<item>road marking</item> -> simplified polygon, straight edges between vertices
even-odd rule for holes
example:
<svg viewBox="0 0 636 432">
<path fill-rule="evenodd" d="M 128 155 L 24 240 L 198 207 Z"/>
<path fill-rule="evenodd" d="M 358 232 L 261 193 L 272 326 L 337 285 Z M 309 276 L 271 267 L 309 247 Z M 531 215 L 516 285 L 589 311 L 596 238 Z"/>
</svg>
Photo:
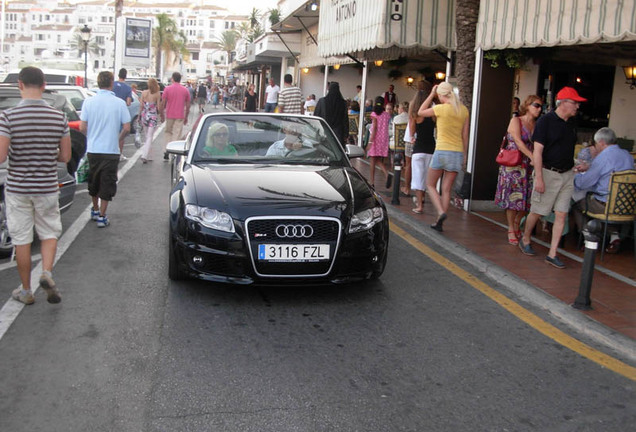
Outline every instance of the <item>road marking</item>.
<svg viewBox="0 0 636 432">
<path fill-rule="evenodd" d="M 400 237 L 416 249 L 441 266 L 445 268 L 456 276 L 494 301 L 516 317 L 536 330 L 560 344 L 590 360 L 636 382 L 636 368 L 597 350 L 565 333 L 486 284 L 448 259 L 434 251 L 409 234 L 395 223 L 391 222 L 390 227 L 391 231 Z"/>
<path fill-rule="evenodd" d="M 92 202 L 79 215 L 58 241 L 56 256 L 54 262 L 54 266 L 90 220 L 90 208 L 92 208 Z M 0 341 L 26 305 L 22 303 L 14 300 L 10 297 L 0 310 Z M 132 156 L 128 158 L 125 165 L 118 171 L 118 181 L 120 181 L 135 164 L 140 157 L 142 150 L 138 149 Z M 41 261 L 36 266 L 32 268 L 31 277 L 31 288 L 35 296 L 39 286 L 39 277 L 42 271 L 42 266 Z M 165 122 L 157 129 L 155 137 L 164 129 Z M 17 288 L 22 288 L 20 284 Z"/>
</svg>

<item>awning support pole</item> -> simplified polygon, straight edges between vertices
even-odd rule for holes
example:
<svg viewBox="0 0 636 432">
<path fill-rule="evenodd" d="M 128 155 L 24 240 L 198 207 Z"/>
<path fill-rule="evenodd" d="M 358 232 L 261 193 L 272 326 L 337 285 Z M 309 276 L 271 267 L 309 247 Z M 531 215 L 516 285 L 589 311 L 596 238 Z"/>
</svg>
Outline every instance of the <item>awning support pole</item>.
<svg viewBox="0 0 636 432">
<path fill-rule="evenodd" d="M 472 173 L 474 170 L 475 159 L 478 128 L 477 120 L 479 117 L 479 110 L 481 90 L 482 73 L 483 63 L 483 49 L 477 48 L 475 55 L 475 67 L 473 87 L 473 96 L 472 101 L 468 151 L 467 166 L 467 171 Z M 471 186 L 471 194 L 470 198 L 464 200 L 464 210 L 469 212 L 471 199 L 473 190 Z M 475 179 L 473 175 L 472 179 L 474 183 Z"/>
<path fill-rule="evenodd" d="M 359 102 L 360 106 L 359 122 L 358 127 L 358 146 L 362 147 L 363 140 L 364 138 L 364 134 L 366 131 L 364 123 L 365 115 L 365 108 L 366 92 L 367 78 L 368 66 L 367 68 L 368 61 L 364 59 L 364 65 L 361 84 L 362 88 L 361 97 Z"/>
<path fill-rule="evenodd" d="M 295 17 L 300 23 L 309 36 L 315 44 L 318 47 L 318 43 L 311 33 L 300 18 L 299 16 L 295 16 Z M 354 62 L 362 67 L 366 67 L 366 60 L 364 63 L 349 54 L 345 55 L 354 61 Z"/>
<path fill-rule="evenodd" d="M 280 34 L 276 30 L 272 30 L 278 37 L 287 49 L 295 60 L 297 64 L 299 61 L 298 57 L 295 55 L 286 43 Z"/>
</svg>

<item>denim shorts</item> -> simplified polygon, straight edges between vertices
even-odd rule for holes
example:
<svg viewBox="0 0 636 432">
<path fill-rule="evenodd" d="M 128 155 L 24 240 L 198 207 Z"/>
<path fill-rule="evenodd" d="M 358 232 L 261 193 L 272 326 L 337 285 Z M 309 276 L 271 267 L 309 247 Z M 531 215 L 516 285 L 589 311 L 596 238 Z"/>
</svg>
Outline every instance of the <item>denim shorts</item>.
<svg viewBox="0 0 636 432">
<path fill-rule="evenodd" d="M 430 168 L 438 170 L 442 170 L 452 172 L 458 172 L 462 170 L 463 160 L 463 152 L 435 150 L 431 161 Z"/>
</svg>

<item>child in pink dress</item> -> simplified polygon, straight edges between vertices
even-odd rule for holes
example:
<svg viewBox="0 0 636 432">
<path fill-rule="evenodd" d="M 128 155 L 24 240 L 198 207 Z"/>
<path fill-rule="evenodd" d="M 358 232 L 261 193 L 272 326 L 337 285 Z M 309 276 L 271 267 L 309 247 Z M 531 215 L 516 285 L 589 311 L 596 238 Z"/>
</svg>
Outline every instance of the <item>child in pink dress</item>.
<svg viewBox="0 0 636 432">
<path fill-rule="evenodd" d="M 389 152 L 389 125 L 393 108 L 392 104 L 388 103 L 385 108 L 383 97 L 376 97 L 373 111 L 370 115 L 372 122 L 369 142 L 366 155 L 370 157 L 370 178 L 369 182 L 374 185 L 375 166 L 378 165 L 380 169 L 384 173 L 386 180 L 386 187 L 390 188 L 392 179 L 389 175 L 383 162 L 383 158 L 387 157 Z"/>
</svg>

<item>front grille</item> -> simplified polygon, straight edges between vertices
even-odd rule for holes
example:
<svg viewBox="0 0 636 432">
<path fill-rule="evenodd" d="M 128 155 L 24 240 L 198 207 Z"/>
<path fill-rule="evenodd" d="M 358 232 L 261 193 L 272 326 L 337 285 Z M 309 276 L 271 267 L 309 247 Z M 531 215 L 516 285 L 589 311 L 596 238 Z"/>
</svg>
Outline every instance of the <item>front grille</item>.
<svg viewBox="0 0 636 432">
<path fill-rule="evenodd" d="M 284 277 L 298 277 L 302 276 L 311 277 L 326 275 L 330 270 L 339 244 L 341 228 L 339 220 L 334 218 L 323 218 L 273 217 L 259 217 L 246 220 L 246 232 L 250 247 L 252 261 L 256 272 L 259 276 Z M 258 249 L 260 244 L 278 244 L 282 245 L 307 244 L 328 244 L 330 251 L 330 259 L 316 262 L 270 262 L 258 259 Z M 310 226 L 313 234 L 307 237 L 279 237 L 276 232 L 279 225 L 296 226 Z"/>
</svg>

